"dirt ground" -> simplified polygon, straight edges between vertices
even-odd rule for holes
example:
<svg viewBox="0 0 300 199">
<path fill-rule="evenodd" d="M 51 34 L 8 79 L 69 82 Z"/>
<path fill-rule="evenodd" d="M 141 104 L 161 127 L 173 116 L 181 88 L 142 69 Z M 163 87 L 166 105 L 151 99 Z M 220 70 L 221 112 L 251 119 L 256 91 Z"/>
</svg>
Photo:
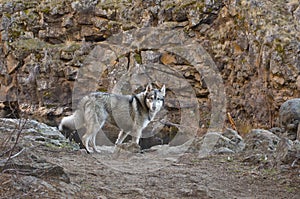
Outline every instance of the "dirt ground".
<svg viewBox="0 0 300 199">
<path fill-rule="evenodd" d="M 249 156 L 251 152 L 245 152 L 232 155 L 214 155 L 200 158 L 194 153 L 186 153 L 179 157 L 171 154 L 157 154 L 155 150 L 139 153 L 120 152 L 112 153 L 109 149 L 98 154 L 87 154 L 83 151 L 74 151 L 67 148 L 52 148 L 48 146 L 41 145 L 24 152 L 33 158 L 33 154 L 38 155 L 38 162 L 46 161 L 58 166 L 64 170 L 57 169 L 48 175 L 42 173 L 35 176 L 28 175 L 16 165 L 10 170 L 0 174 L 0 198 L 115 198 L 236 198 L 300 198 L 300 169 L 298 164 L 294 167 L 287 166 L 281 167 L 267 167 L 262 164 L 255 164 L 243 161 Z"/>
</svg>

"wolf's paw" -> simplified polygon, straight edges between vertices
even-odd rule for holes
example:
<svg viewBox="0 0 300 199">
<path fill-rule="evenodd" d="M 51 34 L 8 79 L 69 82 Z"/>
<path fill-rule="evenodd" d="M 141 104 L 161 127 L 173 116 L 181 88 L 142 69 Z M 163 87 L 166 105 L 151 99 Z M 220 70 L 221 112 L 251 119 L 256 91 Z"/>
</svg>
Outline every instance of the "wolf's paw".
<svg viewBox="0 0 300 199">
<path fill-rule="evenodd" d="M 113 153 L 117 153 L 121 151 L 120 144 L 116 144 L 113 149 Z"/>
<path fill-rule="evenodd" d="M 115 151 L 116 149 L 123 150 L 133 153 L 140 153 L 141 151 L 141 149 L 139 145 L 135 143 L 131 142 L 127 143 L 125 143 L 118 145 L 115 146 Z"/>
<path fill-rule="evenodd" d="M 95 149 L 93 150 L 97 153 L 101 153 L 101 150 Z"/>
<path fill-rule="evenodd" d="M 100 153 L 101 153 L 101 149 L 100 151 L 96 145 L 92 146 L 92 148 L 93 152 Z"/>
<path fill-rule="evenodd" d="M 87 154 L 88 152 L 89 154 L 94 152 L 94 150 L 92 148 L 88 147 L 86 147 Z"/>
</svg>

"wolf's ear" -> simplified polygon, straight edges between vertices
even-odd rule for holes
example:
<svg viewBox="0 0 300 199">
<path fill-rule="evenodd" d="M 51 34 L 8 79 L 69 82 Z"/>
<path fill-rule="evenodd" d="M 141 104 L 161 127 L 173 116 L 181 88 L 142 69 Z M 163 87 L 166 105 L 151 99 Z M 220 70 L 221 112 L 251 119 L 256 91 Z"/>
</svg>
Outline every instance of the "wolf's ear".
<svg viewBox="0 0 300 199">
<path fill-rule="evenodd" d="M 165 94 L 165 85 L 163 85 L 163 86 L 160 91 L 161 91 L 164 96 Z"/>
<path fill-rule="evenodd" d="M 152 85 L 150 83 L 146 86 L 145 93 L 146 93 L 150 92 L 152 89 Z"/>
</svg>

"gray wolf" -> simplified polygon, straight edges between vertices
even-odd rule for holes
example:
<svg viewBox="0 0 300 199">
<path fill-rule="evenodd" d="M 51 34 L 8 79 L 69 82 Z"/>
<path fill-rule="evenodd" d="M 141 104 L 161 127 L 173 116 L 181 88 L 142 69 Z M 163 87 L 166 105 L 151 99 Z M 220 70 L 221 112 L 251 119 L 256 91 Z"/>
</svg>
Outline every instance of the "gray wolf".
<svg viewBox="0 0 300 199">
<path fill-rule="evenodd" d="M 165 85 L 160 89 L 153 89 L 149 83 L 144 91 L 134 95 L 123 95 L 100 92 L 94 92 L 84 97 L 79 103 L 77 110 L 71 115 L 63 118 L 59 126 L 59 130 L 61 131 L 65 128 L 72 130 L 74 130 L 85 127 L 85 133 L 82 137 L 82 142 L 88 152 L 92 152 L 92 149 L 98 153 L 95 142 L 97 134 L 102 130 L 103 125 L 107 122 L 117 126 L 121 130 L 115 143 L 117 145 L 121 144 L 130 133 L 134 143 L 139 144 L 143 129 L 153 120 L 156 114 L 160 111 L 164 104 L 165 92 Z M 88 148 L 90 143 L 93 149 Z"/>
</svg>

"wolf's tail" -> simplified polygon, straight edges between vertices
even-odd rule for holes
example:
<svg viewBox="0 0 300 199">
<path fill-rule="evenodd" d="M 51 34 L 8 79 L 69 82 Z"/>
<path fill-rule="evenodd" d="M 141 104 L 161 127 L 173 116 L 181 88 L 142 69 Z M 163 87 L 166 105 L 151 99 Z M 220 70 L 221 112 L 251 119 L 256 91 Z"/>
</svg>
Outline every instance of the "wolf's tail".
<svg viewBox="0 0 300 199">
<path fill-rule="evenodd" d="M 63 131 L 64 128 L 66 128 L 70 130 L 76 130 L 80 128 L 84 125 L 84 120 L 83 115 L 81 111 L 82 110 L 76 110 L 72 115 L 64 117 L 61 121 L 58 127 L 59 131 Z"/>
<path fill-rule="evenodd" d="M 85 123 L 85 120 L 84 113 L 90 110 L 92 108 L 88 108 L 89 106 L 93 106 L 93 100 L 91 100 L 89 96 L 85 96 L 80 102 L 78 108 L 72 115 L 64 117 L 61 121 L 58 128 L 62 132 L 64 128 L 67 128 L 71 130 L 75 130 L 79 129 L 83 127 Z M 91 112 L 90 114 L 92 114 Z"/>
</svg>

